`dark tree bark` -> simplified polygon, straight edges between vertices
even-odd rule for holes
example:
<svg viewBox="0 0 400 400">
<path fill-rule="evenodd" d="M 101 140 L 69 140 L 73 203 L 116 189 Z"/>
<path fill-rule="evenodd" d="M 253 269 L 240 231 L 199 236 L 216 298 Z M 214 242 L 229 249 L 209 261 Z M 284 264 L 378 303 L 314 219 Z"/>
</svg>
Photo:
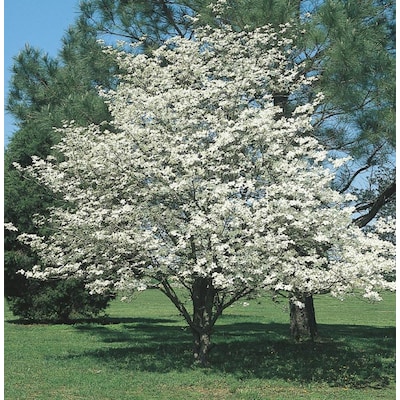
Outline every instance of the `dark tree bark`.
<svg viewBox="0 0 400 400">
<path fill-rule="evenodd" d="M 279 107 L 283 110 L 274 117 L 278 120 L 283 117 L 289 117 L 290 115 L 289 111 L 288 110 L 288 97 L 289 97 L 288 93 L 274 93 L 273 96 L 273 105 Z"/>
<path fill-rule="evenodd" d="M 213 347 L 211 340 L 214 325 L 224 310 L 238 300 L 251 294 L 255 289 L 245 287 L 233 294 L 227 295 L 218 291 L 213 285 L 212 278 L 208 277 L 195 277 L 190 285 L 183 283 L 184 287 L 189 290 L 191 297 L 193 309 L 193 313 L 190 313 L 176 292 L 167 279 L 161 276 L 159 279 L 160 286 L 157 286 L 173 303 L 185 319 L 191 330 L 193 337 L 193 349 L 194 363 L 201 367 L 206 367 L 210 365 L 210 352 Z"/>
<path fill-rule="evenodd" d="M 217 301 L 218 296 L 217 291 L 213 286 L 211 278 L 195 278 L 191 287 L 187 286 L 185 287 L 190 290 L 193 308 L 193 314 L 191 315 L 177 295 L 174 289 L 166 279 L 160 279 L 161 286 L 160 289 L 174 304 L 183 316 L 190 327 L 193 337 L 193 349 L 194 363 L 202 367 L 209 367 L 209 354 L 212 347 L 211 338 L 212 331 L 216 321 L 222 313 L 222 310 L 234 302 L 236 297 L 227 302 L 224 306 Z M 243 295 L 247 293 L 243 291 Z M 242 297 L 238 294 L 238 298 Z"/>
<path fill-rule="evenodd" d="M 290 331 L 291 335 L 295 340 L 314 339 L 317 334 L 317 326 L 314 305 L 312 296 L 304 296 L 301 300 L 306 305 L 303 309 L 290 302 Z M 375 200 L 369 204 L 369 209 L 367 213 L 353 220 L 354 224 L 361 228 L 367 225 L 378 213 L 384 205 L 392 199 L 396 194 L 396 183 L 392 182 L 387 188 L 385 188 Z"/>
<path fill-rule="evenodd" d="M 211 338 L 212 329 L 216 319 L 213 315 L 213 309 L 216 291 L 212 284 L 211 279 L 205 278 L 197 278 L 194 283 L 192 289 L 193 313 L 193 321 L 191 326 L 193 335 L 193 353 L 196 364 L 205 367 L 209 365 L 209 354 L 212 347 Z"/>
<path fill-rule="evenodd" d="M 366 226 L 378 213 L 383 206 L 392 198 L 396 195 L 396 183 L 394 180 L 370 205 L 369 211 L 365 214 L 359 217 L 353 221 L 357 226 L 362 227 Z"/>
<path fill-rule="evenodd" d="M 302 340 L 314 339 L 317 334 L 317 326 L 314 305 L 312 296 L 301 295 L 297 297 L 305 304 L 305 307 L 301 308 L 292 302 L 289 302 L 290 312 L 290 331 L 292 338 L 297 341 Z M 273 99 L 274 105 L 279 107 L 283 110 L 277 114 L 276 118 L 279 119 L 283 117 L 290 117 L 290 113 L 288 101 L 288 93 L 273 93 Z"/>
<path fill-rule="evenodd" d="M 302 308 L 290 301 L 289 305 L 290 307 L 290 331 L 291 335 L 296 341 L 309 339 L 313 341 L 317 335 L 317 325 L 315 316 L 315 312 L 313 298 L 314 297 L 305 295 L 301 298 L 298 299 L 304 303 L 304 306 Z"/>
</svg>

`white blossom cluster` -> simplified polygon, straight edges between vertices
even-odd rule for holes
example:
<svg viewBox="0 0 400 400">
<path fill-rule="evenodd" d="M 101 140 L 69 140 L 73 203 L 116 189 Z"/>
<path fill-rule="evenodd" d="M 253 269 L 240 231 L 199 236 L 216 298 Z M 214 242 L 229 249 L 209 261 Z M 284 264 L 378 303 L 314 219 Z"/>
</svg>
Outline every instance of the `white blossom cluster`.
<svg viewBox="0 0 400 400">
<path fill-rule="evenodd" d="M 386 278 L 394 269 L 394 246 L 372 234 L 365 234 L 351 222 L 352 209 L 346 206 L 349 199 L 330 188 L 335 170 L 326 168 L 327 154 L 313 137 L 311 118 L 315 104 L 301 104 L 287 119 L 273 103 L 273 94 L 280 93 L 295 95 L 311 83 L 290 62 L 292 40 L 266 26 L 251 32 L 238 32 L 225 27 L 218 29 L 205 28 L 197 31 L 196 40 L 173 39 L 150 55 L 134 55 L 109 49 L 127 73 L 115 91 L 104 93 L 114 119 L 112 131 L 105 131 L 101 126 L 79 127 L 72 123 L 64 125 L 61 142 L 55 147 L 63 161 L 34 159 L 33 164 L 23 171 L 64 197 L 68 205 L 51 210 L 50 223 L 54 230 L 51 236 L 20 235 L 41 255 L 43 264 L 24 274 L 44 280 L 52 276 L 76 276 L 86 279 L 92 292 L 101 293 L 110 289 L 129 291 L 142 290 L 148 285 L 168 281 L 189 287 L 199 277 L 210 278 L 215 289 L 227 296 L 249 289 L 262 289 L 300 294 L 330 293 L 340 297 L 361 288 L 370 299 L 379 298 L 378 290 L 395 288 Z"/>
</svg>

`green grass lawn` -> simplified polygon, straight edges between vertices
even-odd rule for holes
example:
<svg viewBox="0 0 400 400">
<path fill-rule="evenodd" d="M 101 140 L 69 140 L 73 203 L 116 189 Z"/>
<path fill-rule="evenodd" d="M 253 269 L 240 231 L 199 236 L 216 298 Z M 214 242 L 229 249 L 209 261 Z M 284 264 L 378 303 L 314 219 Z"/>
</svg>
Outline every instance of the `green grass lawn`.
<svg viewBox="0 0 400 400">
<path fill-rule="evenodd" d="M 395 399 L 395 294 L 387 294 L 382 303 L 370 304 L 354 298 L 343 302 L 324 296 L 315 299 L 320 338 L 314 343 L 294 343 L 288 337 L 288 314 L 283 305 L 276 305 L 267 298 L 247 301 L 248 306 L 238 303 L 229 308 L 216 327 L 213 339 L 216 345 L 211 354 L 212 367 L 207 369 L 192 368 L 191 335 L 175 309 L 161 293 L 151 290 L 141 294 L 131 303 L 113 302 L 108 311 L 108 319 L 94 323 L 80 323 L 72 325 L 31 325 L 22 323 L 6 309 L 5 314 L 4 379 L 6 400 L 39 399 L 47 400 L 68 399 L 100 400 L 147 399 L 167 400 L 182 399 L 249 399 L 296 400 Z"/>
</svg>

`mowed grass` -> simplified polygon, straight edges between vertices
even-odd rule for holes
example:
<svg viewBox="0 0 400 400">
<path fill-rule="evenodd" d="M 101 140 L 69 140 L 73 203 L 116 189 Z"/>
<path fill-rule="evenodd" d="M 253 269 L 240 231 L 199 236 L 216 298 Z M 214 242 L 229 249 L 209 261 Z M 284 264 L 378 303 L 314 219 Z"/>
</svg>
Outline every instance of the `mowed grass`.
<svg viewBox="0 0 400 400">
<path fill-rule="evenodd" d="M 369 304 L 358 299 L 350 299 L 343 302 L 322 296 L 315 299 L 320 338 L 314 343 L 293 343 L 288 336 L 288 314 L 284 304 L 277 305 L 267 298 L 248 300 L 249 305 L 238 303 L 229 308 L 218 322 L 213 339 L 216 345 L 211 354 L 212 366 L 206 370 L 192 367 L 191 334 L 171 303 L 159 291 L 151 290 L 138 295 L 131 303 L 113 302 L 107 312 L 110 317 L 93 323 L 82 322 L 72 325 L 25 325 L 5 309 L 4 383 L 6 400 L 108 399 L 113 400 L 134 399 L 182 400 L 195 399 L 250 399 L 296 400 L 395 399 L 395 294 L 387 294 L 381 303 Z"/>
</svg>

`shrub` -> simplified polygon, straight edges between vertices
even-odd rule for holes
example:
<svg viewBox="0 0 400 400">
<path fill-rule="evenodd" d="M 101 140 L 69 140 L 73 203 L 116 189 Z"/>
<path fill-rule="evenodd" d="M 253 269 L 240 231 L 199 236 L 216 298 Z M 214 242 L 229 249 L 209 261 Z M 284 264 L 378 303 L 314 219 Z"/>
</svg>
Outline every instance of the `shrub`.
<svg viewBox="0 0 400 400">
<path fill-rule="evenodd" d="M 13 314 L 31 322 L 62 323 L 69 323 L 77 319 L 84 318 L 93 318 L 101 314 L 107 307 L 113 296 L 99 295 L 90 295 L 83 282 L 75 279 L 63 280 L 56 280 L 45 282 L 25 279 L 26 290 L 23 296 L 8 296 L 8 302 L 9 306 Z"/>
</svg>

